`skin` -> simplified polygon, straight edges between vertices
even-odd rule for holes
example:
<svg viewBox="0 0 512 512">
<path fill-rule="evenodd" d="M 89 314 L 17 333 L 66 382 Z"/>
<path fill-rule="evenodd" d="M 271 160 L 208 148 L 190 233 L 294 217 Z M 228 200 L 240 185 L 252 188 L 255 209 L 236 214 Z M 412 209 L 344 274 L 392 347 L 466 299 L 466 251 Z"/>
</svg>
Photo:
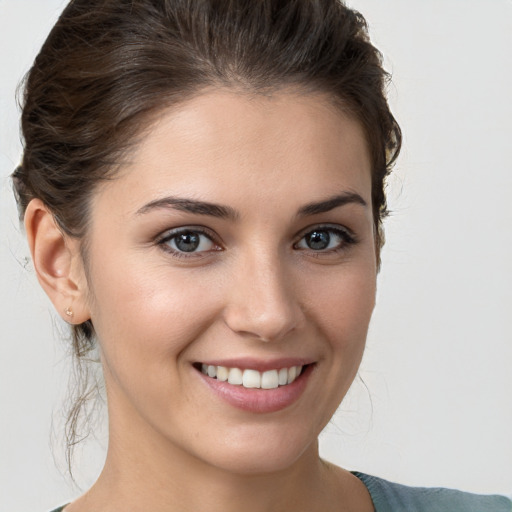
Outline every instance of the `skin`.
<svg viewBox="0 0 512 512">
<path fill-rule="evenodd" d="M 360 124 L 333 107 L 326 96 L 283 91 L 264 97 L 223 90 L 209 91 L 173 109 L 162 113 L 115 179 L 99 186 L 92 200 L 87 265 L 80 259 L 80 242 L 64 237 L 41 202 L 33 200 L 26 213 L 26 227 L 39 280 L 63 317 L 70 321 L 64 310 L 71 305 L 75 324 L 91 318 L 99 340 L 108 399 L 110 442 L 104 471 L 91 490 L 66 508 L 66 512 L 123 510 L 182 511 L 310 511 L 373 510 L 368 493 L 358 478 L 319 459 L 317 438 L 350 387 L 360 363 L 375 297 L 376 253 L 371 204 L 371 164 Z M 280 411 L 260 414 L 237 409 L 212 393 L 193 364 L 197 362 L 246 356 L 262 360 L 297 356 L 315 362 L 301 398 Z M 147 208 L 148 204 L 169 196 L 220 204 L 236 212 L 236 218 L 221 218 L 164 207 Z M 186 226 L 207 229 L 200 251 L 178 258 L 173 241 L 161 242 L 168 231 Z M 296 215 L 303 206 L 341 194 L 357 194 L 361 199 L 317 214 Z M 315 250 L 308 246 L 306 234 L 321 227 L 329 232 L 333 249 Z M 355 244 L 335 234 L 331 228 L 350 231 Z"/>
</svg>

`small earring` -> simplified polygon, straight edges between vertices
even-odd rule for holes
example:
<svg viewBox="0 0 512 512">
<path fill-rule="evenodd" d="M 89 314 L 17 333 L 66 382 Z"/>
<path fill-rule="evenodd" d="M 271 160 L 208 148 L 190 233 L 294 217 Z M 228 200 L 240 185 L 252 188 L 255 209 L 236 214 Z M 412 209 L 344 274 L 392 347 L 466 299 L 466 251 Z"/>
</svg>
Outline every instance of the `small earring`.
<svg viewBox="0 0 512 512">
<path fill-rule="evenodd" d="M 71 307 L 68 307 L 65 309 L 65 313 L 67 317 L 71 319 L 74 315 L 73 311 L 72 311 Z"/>
</svg>

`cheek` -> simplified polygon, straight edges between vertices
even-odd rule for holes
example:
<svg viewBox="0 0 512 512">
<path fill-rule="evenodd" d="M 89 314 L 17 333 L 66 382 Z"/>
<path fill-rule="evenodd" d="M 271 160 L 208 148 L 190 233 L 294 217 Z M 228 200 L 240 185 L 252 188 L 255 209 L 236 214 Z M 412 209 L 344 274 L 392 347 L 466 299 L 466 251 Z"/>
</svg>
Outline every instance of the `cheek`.
<svg viewBox="0 0 512 512">
<path fill-rule="evenodd" d="M 323 311 L 324 324 L 333 329 L 344 329 L 344 325 L 348 330 L 360 331 L 356 327 L 366 328 L 375 305 L 376 279 L 376 274 L 371 265 L 356 265 L 346 271 L 342 268 L 337 275 L 328 276 L 322 281 L 324 292 L 311 295 L 314 300 L 310 303 L 317 309 L 318 314 Z M 318 290 L 318 281 L 316 285 Z"/>
<path fill-rule="evenodd" d="M 92 318 L 104 356 L 110 362 L 116 364 L 120 361 L 134 372 L 136 367 L 144 366 L 144 371 L 150 371 L 158 366 L 172 364 L 191 341 L 198 337 L 208 326 L 214 320 L 219 302 L 214 284 L 180 269 L 171 270 L 165 265 L 141 268 L 135 263 L 119 262 L 114 266 L 104 265 L 93 273 L 93 291 Z"/>
<path fill-rule="evenodd" d="M 323 332 L 323 336 L 329 341 L 331 355 L 346 372 L 349 366 L 358 367 L 365 345 L 368 327 L 375 304 L 376 282 L 376 274 L 372 265 L 363 265 L 352 268 L 349 273 L 341 271 L 339 276 L 326 281 L 324 294 L 312 295 L 313 299 L 310 304 L 314 316 Z"/>
<path fill-rule="evenodd" d="M 135 410 L 151 425 L 170 424 L 174 409 L 192 398 L 185 384 L 184 371 L 189 366 L 183 363 L 187 353 L 186 349 L 206 331 L 216 316 L 219 300 L 214 292 L 205 293 L 204 282 L 186 272 L 162 266 L 142 269 L 127 264 L 109 268 L 105 266 L 94 275 L 94 311 L 93 322 L 98 336 L 109 403 L 109 413 L 112 418 L 132 417 Z M 216 290 L 215 286 L 208 286 L 207 290 Z"/>
</svg>

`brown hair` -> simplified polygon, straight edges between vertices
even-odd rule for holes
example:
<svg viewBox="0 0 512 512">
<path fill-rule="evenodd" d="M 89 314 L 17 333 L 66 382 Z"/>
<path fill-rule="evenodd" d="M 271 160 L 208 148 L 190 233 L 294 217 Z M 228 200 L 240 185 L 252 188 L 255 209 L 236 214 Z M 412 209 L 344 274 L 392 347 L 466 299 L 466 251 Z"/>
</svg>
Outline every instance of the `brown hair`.
<svg viewBox="0 0 512 512">
<path fill-rule="evenodd" d="M 88 212 L 91 195 L 99 182 L 112 176 L 124 156 L 156 114 L 164 108 L 181 102 L 208 87 L 240 87 L 254 93 L 268 92 L 284 86 L 292 86 L 326 93 L 358 119 L 365 131 L 372 159 L 372 201 L 378 249 L 383 244 L 381 224 L 386 213 L 385 180 L 399 152 L 401 141 L 400 129 L 389 110 L 385 95 L 388 76 L 382 67 L 381 55 L 369 40 L 363 16 L 334 0 L 72 0 L 65 9 L 49 35 L 26 78 L 23 98 L 22 129 L 24 144 L 23 160 L 13 175 L 21 218 L 31 198 L 40 198 L 53 214 L 64 233 L 86 241 Z M 78 360 L 87 355 L 94 346 L 94 327 L 90 321 L 73 328 L 73 347 Z M 67 432 L 68 446 L 74 445 L 79 412 L 84 400 L 82 391 L 68 418 Z"/>
</svg>

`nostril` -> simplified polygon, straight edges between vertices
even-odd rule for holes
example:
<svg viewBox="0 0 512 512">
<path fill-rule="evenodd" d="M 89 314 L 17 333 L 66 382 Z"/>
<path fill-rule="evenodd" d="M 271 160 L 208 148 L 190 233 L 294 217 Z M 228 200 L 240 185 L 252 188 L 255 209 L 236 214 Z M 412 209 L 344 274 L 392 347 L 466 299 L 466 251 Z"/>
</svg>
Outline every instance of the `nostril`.
<svg viewBox="0 0 512 512">
<path fill-rule="evenodd" d="M 226 316 L 225 323 L 232 331 L 245 338 L 267 343 L 269 343 L 281 340 L 295 330 L 299 324 L 297 319 L 294 315 L 282 314 L 277 313 L 273 316 L 269 315 L 255 315 L 254 312 L 252 314 L 240 315 L 232 314 Z"/>
</svg>

